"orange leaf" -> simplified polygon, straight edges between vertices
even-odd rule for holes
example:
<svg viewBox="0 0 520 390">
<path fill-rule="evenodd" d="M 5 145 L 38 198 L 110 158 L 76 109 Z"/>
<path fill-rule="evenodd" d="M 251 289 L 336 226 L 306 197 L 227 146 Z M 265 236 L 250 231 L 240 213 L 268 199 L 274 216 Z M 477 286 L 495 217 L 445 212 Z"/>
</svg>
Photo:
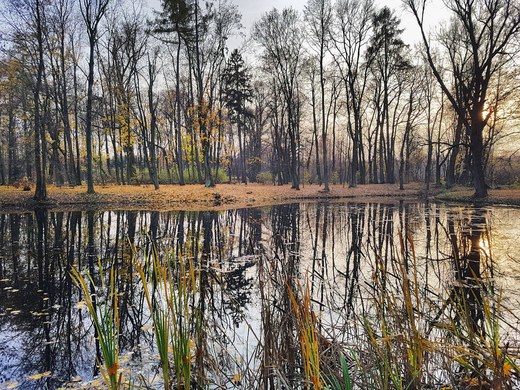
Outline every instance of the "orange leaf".
<svg viewBox="0 0 520 390">
<path fill-rule="evenodd" d="M 511 376 L 513 367 L 512 366 L 509 362 L 505 361 L 503 367 L 503 373 L 506 377 L 510 377 Z"/>
<path fill-rule="evenodd" d="M 116 362 L 115 364 L 108 368 L 107 372 L 109 376 L 112 376 L 116 375 L 119 368 L 119 366 Z"/>
</svg>

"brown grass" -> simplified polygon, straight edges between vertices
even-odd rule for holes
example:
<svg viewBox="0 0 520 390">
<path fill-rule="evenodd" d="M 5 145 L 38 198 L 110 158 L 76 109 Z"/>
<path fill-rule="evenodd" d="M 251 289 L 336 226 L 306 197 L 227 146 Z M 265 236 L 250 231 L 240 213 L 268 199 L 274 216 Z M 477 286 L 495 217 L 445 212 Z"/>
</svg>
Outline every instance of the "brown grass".
<svg viewBox="0 0 520 390">
<path fill-rule="evenodd" d="M 220 184 L 213 188 L 207 188 L 202 185 L 162 185 L 158 191 L 154 191 L 153 186 L 149 185 L 141 186 L 119 186 L 115 185 L 103 186 L 95 186 L 96 194 L 86 195 L 86 186 L 68 187 L 48 186 L 48 205 L 55 208 L 64 208 L 81 206 L 87 208 L 143 208 L 157 210 L 219 210 L 242 207 L 254 207 L 298 201 L 328 199 L 346 199 L 353 198 L 364 201 L 368 198 L 389 197 L 396 199 L 418 199 L 422 194 L 422 185 L 418 183 L 413 183 L 405 186 L 405 190 L 399 190 L 398 185 L 388 184 L 381 184 L 361 185 L 355 188 L 350 188 L 332 184 L 330 193 L 324 193 L 321 186 L 315 185 L 303 185 L 300 190 L 291 189 L 289 185 L 278 186 L 258 184 Z M 1 186 L 0 191 L 0 209 L 29 208 L 36 206 L 32 198 L 34 193 L 8 186 Z"/>
</svg>

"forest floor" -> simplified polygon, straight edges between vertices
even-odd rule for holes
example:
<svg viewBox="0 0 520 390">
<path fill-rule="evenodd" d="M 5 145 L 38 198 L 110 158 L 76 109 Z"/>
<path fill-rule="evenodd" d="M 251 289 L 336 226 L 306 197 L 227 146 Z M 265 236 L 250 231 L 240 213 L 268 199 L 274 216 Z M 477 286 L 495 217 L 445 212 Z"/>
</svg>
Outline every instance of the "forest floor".
<svg viewBox="0 0 520 390">
<path fill-rule="evenodd" d="M 405 190 L 399 190 L 398 184 L 376 184 L 360 185 L 355 188 L 339 185 L 332 185 L 329 193 L 323 192 L 323 186 L 315 185 L 302 185 L 300 190 L 291 189 L 290 185 L 277 186 L 273 185 L 251 183 L 246 185 L 242 184 L 219 184 L 212 188 L 207 188 L 202 185 L 162 185 L 156 192 L 151 185 L 134 185 L 126 186 L 112 185 L 95 187 L 96 193 L 91 195 L 86 194 L 86 186 L 67 187 L 48 186 L 48 201 L 42 205 L 33 201 L 34 190 L 26 191 L 10 186 L 0 186 L 0 210 L 31 209 L 38 206 L 46 206 L 52 209 L 131 209 L 156 210 L 220 210 L 247 207 L 256 207 L 294 202 L 322 200 L 348 200 L 361 201 L 376 200 L 380 201 L 413 200 L 425 199 L 424 185 L 420 183 L 405 184 Z M 472 198 L 473 190 L 467 187 L 457 187 L 448 191 L 433 188 L 430 193 L 430 197 L 444 201 L 470 203 L 520 205 L 520 188 L 511 188 L 491 189 L 487 199 L 477 202 Z"/>
<path fill-rule="evenodd" d="M 423 185 L 419 183 L 405 184 L 405 190 L 399 190 L 398 184 L 380 184 L 360 185 L 355 188 L 339 185 L 331 185 L 328 193 L 323 192 L 323 186 L 315 185 L 302 185 L 300 190 L 291 189 L 290 185 L 274 186 L 276 185 L 250 183 L 246 185 L 242 184 L 219 184 L 212 188 L 207 188 L 202 185 L 162 185 L 156 192 L 151 185 L 134 185 L 126 186 L 112 185 L 95 187 L 96 194 L 86 195 L 86 186 L 67 187 L 48 186 L 48 201 L 44 204 L 36 204 L 33 199 L 34 191 L 24 191 L 20 188 L 0 186 L 0 210 L 17 209 L 29 209 L 42 205 L 57 209 L 119 209 L 174 210 L 218 210 L 247 207 L 255 207 L 299 201 L 351 199 L 365 201 L 371 198 L 377 198 L 417 200 L 423 198 Z"/>
</svg>

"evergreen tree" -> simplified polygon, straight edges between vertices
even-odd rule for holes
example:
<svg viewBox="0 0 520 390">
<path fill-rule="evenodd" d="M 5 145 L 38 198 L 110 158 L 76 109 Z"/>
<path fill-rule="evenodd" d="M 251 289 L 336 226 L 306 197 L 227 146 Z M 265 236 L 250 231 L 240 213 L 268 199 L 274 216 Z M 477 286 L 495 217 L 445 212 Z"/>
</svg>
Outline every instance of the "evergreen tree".
<svg viewBox="0 0 520 390">
<path fill-rule="evenodd" d="M 372 21 L 373 34 L 367 53 L 368 61 L 371 65 L 374 81 L 382 92 L 382 97 L 380 106 L 376 108 L 378 112 L 379 142 L 379 171 L 380 175 L 379 182 L 384 183 L 395 183 L 394 165 L 395 161 L 395 150 L 396 128 L 390 117 L 391 111 L 390 107 L 392 99 L 391 93 L 395 94 L 398 90 L 395 86 L 398 81 L 396 76 L 401 71 L 410 67 L 405 55 L 406 46 L 400 36 L 403 30 L 400 26 L 400 21 L 388 7 L 384 7 L 373 14 Z"/>
<path fill-rule="evenodd" d="M 252 99 L 252 88 L 250 83 L 251 77 L 247 71 L 242 56 L 238 50 L 234 49 L 231 54 L 226 67 L 223 73 L 223 99 L 228 110 L 231 123 L 237 125 L 237 133 L 239 145 L 241 176 L 242 182 L 247 183 L 246 137 L 244 130 L 245 120 L 250 114 L 245 104 Z"/>
</svg>

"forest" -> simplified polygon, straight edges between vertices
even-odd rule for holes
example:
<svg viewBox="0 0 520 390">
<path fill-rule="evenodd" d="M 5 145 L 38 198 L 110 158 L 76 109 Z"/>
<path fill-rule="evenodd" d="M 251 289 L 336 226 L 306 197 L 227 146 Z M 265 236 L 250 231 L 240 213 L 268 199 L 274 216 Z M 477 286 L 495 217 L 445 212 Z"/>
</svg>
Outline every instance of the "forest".
<svg viewBox="0 0 520 390">
<path fill-rule="evenodd" d="M 486 197 L 490 186 L 518 183 L 520 172 L 519 143 L 516 137 L 520 109 L 519 80 L 520 8 L 517 0 L 444 0 L 450 19 L 434 24 L 428 17 L 434 6 L 423 0 L 402 0 L 403 11 L 412 16 L 421 35 L 413 44 L 402 40 L 403 26 L 394 10 L 370 0 L 308 0 L 302 13 L 292 8 L 273 9 L 263 14 L 248 31 L 242 26 L 240 9 L 232 1 L 162 0 L 155 10 L 135 0 L 3 0 L 0 22 L 0 183 L 33 191 L 35 200 L 46 200 L 48 185 L 77 186 L 86 183 L 89 194 L 99 185 L 153 184 L 156 190 L 163 184 L 199 183 L 209 187 L 222 182 L 289 184 L 296 190 L 303 183 L 317 183 L 327 192 L 331 183 L 354 187 L 360 184 L 423 182 L 427 186 L 473 185 L 476 197 Z"/>
<path fill-rule="evenodd" d="M 520 257 L 518 249 L 520 201 L 520 0 L 322 0 L 280 1 L 277 9 L 247 0 L 0 0 L 0 389 L 119 389 L 507 390 L 520 389 Z"/>
</svg>

